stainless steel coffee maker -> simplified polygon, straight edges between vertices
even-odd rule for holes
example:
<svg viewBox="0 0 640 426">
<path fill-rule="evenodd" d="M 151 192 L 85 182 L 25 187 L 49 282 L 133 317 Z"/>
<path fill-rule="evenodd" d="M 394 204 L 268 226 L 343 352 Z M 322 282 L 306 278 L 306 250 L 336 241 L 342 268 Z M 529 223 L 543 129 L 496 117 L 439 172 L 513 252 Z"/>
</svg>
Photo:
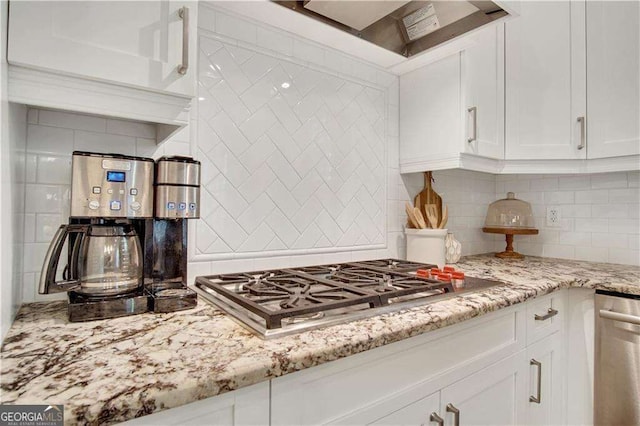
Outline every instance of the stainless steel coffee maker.
<svg viewBox="0 0 640 426">
<path fill-rule="evenodd" d="M 103 154 L 75 151 L 72 158 L 71 212 L 69 224 L 61 225 L 50 246 L 45 259 L 39 285 L 40 294 L 68 291 L 69 321 L 82 321 L 131 315 L 149 311 L 164 312 L 190 308 L 196 305 L 196 294 L 187 288 L 187 219 L 199 218 L 199 193 L 200 163 L 188 157 L 164 157 L 156 164 L 153 159 L 112 154 Z M 64 257 L 68 263 L 58 278 L 58 265 Z"/>
</svg>

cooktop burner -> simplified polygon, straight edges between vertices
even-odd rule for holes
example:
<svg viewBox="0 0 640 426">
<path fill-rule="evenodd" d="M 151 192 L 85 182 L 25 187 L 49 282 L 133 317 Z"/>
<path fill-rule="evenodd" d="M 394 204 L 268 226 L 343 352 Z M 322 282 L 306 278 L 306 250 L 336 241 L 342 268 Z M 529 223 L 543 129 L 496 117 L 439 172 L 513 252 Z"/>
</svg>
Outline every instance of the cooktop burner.
<svg viewBox="0 0 640 426">
<path fill-rule="evenodd" d="M 281 320 L 285 318 L 301 316 L 358 304 L 365 304 L 371 307 L 380 306 L 380 301 L 375 294 L 353 287 L 344 285 L 322 277 L 323 273 L 316 276 L 292 270 L 279 270 L 204 277 L 198 277 L 197 282 L 264 319 L 268 329 L 281 327 Z"/>
<path fill-rule="evenodd" d="M 453 293 L 452 284 L 416 276 L 415 271 L 435 266 L 393 259 L 383 259 L 371 261 L 342 263 L 294 268 L 196 277 L 195 289 L 203 298 L 228 313 L 262 337 L 267 338 L 297 332 L 375 315 L 422 304 L 426 298 Z"/>
</svg>

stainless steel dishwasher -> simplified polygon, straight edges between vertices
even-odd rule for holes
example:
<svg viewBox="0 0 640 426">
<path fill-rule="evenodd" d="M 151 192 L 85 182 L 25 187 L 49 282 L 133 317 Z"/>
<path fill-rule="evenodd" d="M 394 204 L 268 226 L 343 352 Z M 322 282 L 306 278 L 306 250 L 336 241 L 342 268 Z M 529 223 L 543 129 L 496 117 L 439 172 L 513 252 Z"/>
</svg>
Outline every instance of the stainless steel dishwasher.
<svg viewBox="0 0 640 426">
<path fill-rule="evenodd" d="M 594 425 L 640 425 L 640 296 L 635 296 L 597 290 L 595 297 L 595 358 L 594 403 Z"/>
</svg>

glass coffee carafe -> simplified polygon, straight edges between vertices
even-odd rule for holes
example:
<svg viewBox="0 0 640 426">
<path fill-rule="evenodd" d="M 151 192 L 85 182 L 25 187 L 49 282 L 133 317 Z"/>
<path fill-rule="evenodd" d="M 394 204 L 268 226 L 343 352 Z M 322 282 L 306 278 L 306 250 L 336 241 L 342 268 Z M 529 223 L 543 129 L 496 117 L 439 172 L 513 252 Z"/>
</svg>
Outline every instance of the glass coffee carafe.
<svg viewBox="0 0 640 426">
<path fill-rule="evenodd" d="M 87 295 L 109 295 L 132 291 L 138 288 L 142 282 L 142 257 L 140 241 L 134 229 L 130 225 L 120 226 L 110 226 L 94 225 L 88 227 L 87 232 L 81 238 L 78 268 L 78 280 L 81 288 L 74 290 Z"/>
<path fill-rule="evenodd" d="M 90 297 L 109 296 L 123 294 L 136 290 L 142 286 L 143 268 L 141 243 L 135 229 L 129 224 L 91 224 L 89 225 L 62 225 L 58 231 L 47 254 L 43 272 L 46 276 L 47 287 L 54 287 L 59 291 L 73 291 Z M 57 266 L 64 243 L 68 236 L 74 234 L 70 259 L 62 281 L 55 281 Z"/>
</svg>

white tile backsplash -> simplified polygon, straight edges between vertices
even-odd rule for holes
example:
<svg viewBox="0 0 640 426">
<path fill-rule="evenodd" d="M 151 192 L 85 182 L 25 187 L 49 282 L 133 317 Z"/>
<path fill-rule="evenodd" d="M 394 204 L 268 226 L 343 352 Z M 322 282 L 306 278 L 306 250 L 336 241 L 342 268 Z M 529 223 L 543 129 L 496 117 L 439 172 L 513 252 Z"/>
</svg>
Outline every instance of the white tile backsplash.
<svg viewBox="0 0 640 426">
<path fill-rule="evenodd" d="M 45 110 L 31 109 L 29 114 L 34 116 L 30 121 L 31 124 L 38 124 L 48 126 L 96 132 L 105 132 L 107 125 L 107 119 L 100 117 L 89 115 L 85 115 L 53 110 Z"/>
<path fill-rule="evenodd" d="M 74 148 L 74 130 L 67 128 L 60 128 L 33 124 L 29 124 L 27 130 L 27 149 L 29 153 L 62 153 L 66 154 L 72 152 Z"/>
<path fill-rule="evenodd" d="M 26 184 L 25 205 L 25 213 L 58 213 L 63 211 L 63 201 L 64 187 L 62 186 L 39 184 Z"/>
<path fill-rule="evenodd" d="M 293 38 L 279 32 L 267 29 L 263 27 L 257 27 L 257 44 L 262 47 L 268 49 L 290 56 L 293 56 Z"/>
<path fill-rule="evenodd" d="M 202 180 L 208 181 L 202 197 L 215 206 L 200 226 L 193 242 L 197 260 L 212 261 L 212 271 L 227 270 L 229 257 L 277 259 L 288 264 L 322 262 L 326 250 L 337 251 L 339 259 L 351 258 L 352 251 L 364 248 L 366 258 L 374 255 L 372 247 L 382 247 L 387 236 L 386 202 L 390 198 L 386 190 L 386 152 L 389 142 L 386 121 L 387 97 L 397 100 L 397 92 L 389 95 L 385 86 L 377 86 L 380 70 L 334 51 L 283 32 L 206 6 L 208 18 L 200 23 L 207 32 L 200 35 L 200 47 L 200 90 L 198 108 L 198 150 L 207 154 L 202 168 L 213 169 Z M 249 38 L 230 29 L 232 24 L 248 29 Z M 397 77 L 382 79 L 390 86 Z M 258 38 L 252 42 L 254 32 Z"/>
<path fill-rule="evenodd" d="M 35 237 L 32 241 L 45 243 L 49 243 L 62 223 L 66 220 L 59 214 L 37 214 L 35 220 Z M 25 240 L 27 239 L 26 226 L 25 227 Z"/>
<path fill-rule="evenodd" d="M 638 172 L 616 172 L 612 173 L 573 175 L 501 175 L 496 178 L 497 197 L 502 198 L 502 190 L 517 187 L 524 190 L 529 182 L 529 190 L 516 191 L 516 197 L 531 203 L 540 235 L 525 237 L 516 236 L 514 241 L 515 249 L 525 254 L 538 255 L 605 262 L 640 265 L 640 255 L 636 236 L 640 231 L 640 224 L 638 220 L 640 213 L 640 189 L 636 185 Z M 562 220 L 559 228 L 546 226 L 546 211 L 549 206 L 560 207 Z"/>
<path fill-rule="evenodd" d="M 106 121 L 106 130 L 103 129 L 102 131 L 112 135 L 119 135 L 128 136 L 151 139 L 156 139 L 156 126 L 147 123 L 137 122 L 128 120 L 108 119 Z"/>
<path fill-rule="evenodd" d="M 257 41 L 257 26 L 252 23 L 238 17 L 232 16 L 228 14 L 220 12 L 215 12 L 215 32 L 233 39 L 240 40 L 255 45 Z M 207 28 L 206 29 L 211 30 L 211 28 Z"/>
<path fill-rule="evenodd" d="M 124 136 L 116 134 L 90 132 L 79 130 L 74 130 L 74 150 L 89 151 L 108 153 L 114 152 L 127 155 L 135 155 L 136 151 L 136 138 L 132 136 Z"/>
<path fill-rule="evenodd" d="M 487 206 L 496 199 L 496 177 L 490 174 L 460 170 L 448 170 L 433 172 L 433 188 L 442 198 L 443 204 L 448 206 L 449 221 L 446 227 L 462 245 L 463 255 L 483 253 L 493 251 L 495 242 L 500 238 L 491 234 L 486 234 L 481 231 L 485 219 Z M 413 202 L 414 196 L 424 188 L 424 176 L 421 172 L 402 176 L 399 189 L 401 200 L 398 206 L 398 214 L 402 228 L 407 221 L 404 205 L 405 201 Z M 404 238 L 399 247 L 404 255 Z"/>
<path fill-rule="evenodd" d="M 514 243 L 516 250 L 529 255 L 640 265 L 639 237 L 640 227 L 640 192 L 637 172 L 575 175 L 494 175 L 458 170 L 434 172 L 434 187 L 449 206 L 450 217 L 448 227 L 462 243 L 464 254 L 469 254 L 504 250 L 505 244 L 504 237 L 487 235 L 481 232 L 488 205 L 493 201 L 505 197 L 508 191 L 516 192 L 516 197 L 531 203 L 539 235 L 515 237 Z M 404 175 L 399 186 L 400 200 L 410 200 L 423 187 L 422 174 Z M 558 227 L 546 227 L 546 213 L 549 206 L 559 207 L 562 218 Z M 406 218 L 402 201 L 396 210 L 401 225 L 405 224 Z"/>
<path fill-rule="evenodd" d="M 71 180 L 71 160 L 69 156 L 39 155 L 38 154 L 36 168 L 37 166 L 36 180 L 38 183 L 47 184 L 59 184 L 63 185 L 68 184 Z"/>
</svg>

